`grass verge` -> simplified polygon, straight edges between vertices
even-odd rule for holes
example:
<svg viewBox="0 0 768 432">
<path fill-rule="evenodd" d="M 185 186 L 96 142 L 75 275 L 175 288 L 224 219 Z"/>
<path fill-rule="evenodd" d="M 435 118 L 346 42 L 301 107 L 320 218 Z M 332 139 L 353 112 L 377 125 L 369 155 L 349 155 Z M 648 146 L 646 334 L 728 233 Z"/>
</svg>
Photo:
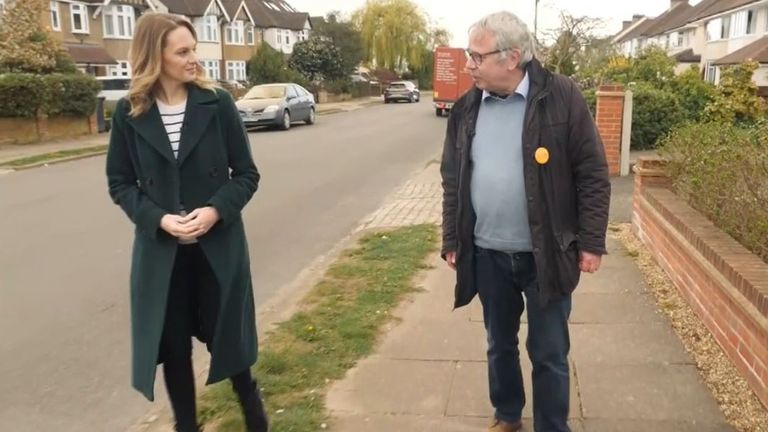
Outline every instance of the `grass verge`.
<svg viewBox="0 0 768 432">
<path fill-rule="evenodd" d="M 325 395 L 330 382 L 340 378 L 361 358 L 372 352 L 383 324 L 392 319 L 390 311 L 398 305 L 405 295 L 416 290 L 414 276 L 427 267 L 426 257 L 437 248 L 437 228 L 432 225 L 417 225 L 390 231 L 374 232 L 362 238 L 357 247 L 344 252 L 303 300 L 297 313 L 288 320 L 278 325 L 260 344 L 259 360 L 254 370 L 264 395 L 271 419 L 273 432 L 315 432 L 322 429 L 326 420 Z M 209 389 L 201 399 L 200 419 L 207 424 L 213 424 L 218 432 L 244 431 L 237 401 L 227 381 Z"/>
<path fill-rule="evenodd" d="M 67 158 L 91 154 L 101 153 L 106 151 L 107 147 L 106 145 L 99 145 L 89 147 L 51 152 L 33 156 L 16 159 L 0 164 L 0 166 L 14 168 L 24 167 L 32 165 L 35 165 Z"/>
</svg>

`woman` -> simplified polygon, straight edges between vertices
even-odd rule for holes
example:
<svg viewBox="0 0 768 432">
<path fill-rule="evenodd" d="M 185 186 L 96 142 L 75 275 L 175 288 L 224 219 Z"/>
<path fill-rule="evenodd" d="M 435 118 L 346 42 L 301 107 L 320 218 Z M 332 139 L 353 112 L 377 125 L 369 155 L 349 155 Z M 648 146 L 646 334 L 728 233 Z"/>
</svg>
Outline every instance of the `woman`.
<svg viewBox="0 0 768 432">
<path fill-rule="evenodd" d="M 267 430 L 267 421 L 258 389 L 250 374 L 250 366 L 256 362 L 257 342 L 248 252 L 241 211 L 257 189 L 259 174 L 251 156 L 248 139 L 231 96 L 207 81 L 195 53 L 197 40 L 194 27 L 182 17 L 165 14 L 146 14 L 137 21 L 130 52 L 133 74 L 128 96 L 118 102 L 114 114 L 106 167 L 110 195 L 136 226 L 130 277 L 133 361 L 133 386 L 152 401 L 156 365 L 162 362 L 165 381 L 175 418 L 177 432 L 197 431 L 195 389 L 191 356 L 193 335 L 205 343 L 212 356 L 207 384 L 229 378 L 241 404 L 249 432 Z"/>
</svg>

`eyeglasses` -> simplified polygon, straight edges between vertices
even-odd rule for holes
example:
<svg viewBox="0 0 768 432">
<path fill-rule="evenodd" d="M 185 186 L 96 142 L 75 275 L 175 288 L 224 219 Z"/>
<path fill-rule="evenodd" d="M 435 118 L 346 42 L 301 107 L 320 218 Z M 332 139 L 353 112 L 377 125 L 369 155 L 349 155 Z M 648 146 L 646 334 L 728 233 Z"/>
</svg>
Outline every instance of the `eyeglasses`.
<svg viewBox="0 0 768 432">
<path fill-rule="evenodd" d="M 465 52 L 467 59 L 471 59 L 475 65 L 480 66 L 486 57 L 491 55 L 498 54 L 502 52 L 507 51 L 506 49 L 501 49 L 492 51 L 485 53 L 480 53 L 474 52 L 469 49 L 465 49 Z"/>
</svg>

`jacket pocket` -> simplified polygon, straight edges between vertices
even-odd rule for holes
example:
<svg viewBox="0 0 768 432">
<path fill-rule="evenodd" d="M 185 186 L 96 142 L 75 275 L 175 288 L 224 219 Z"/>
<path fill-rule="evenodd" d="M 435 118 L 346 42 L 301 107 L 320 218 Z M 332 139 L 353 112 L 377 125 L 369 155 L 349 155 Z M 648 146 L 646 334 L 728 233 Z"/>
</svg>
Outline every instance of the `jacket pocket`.
<svg viewBox="0 0 768 432">
<path fill-rule="evenodd" d="M 565 252 L 573 243 L 577 243 L 578 237 L 571 231 L 567 231 L 559 233 L 558 240 L 561 251 Z M 577 247 L 577 244 L 573 245 Z"/>
</svg>

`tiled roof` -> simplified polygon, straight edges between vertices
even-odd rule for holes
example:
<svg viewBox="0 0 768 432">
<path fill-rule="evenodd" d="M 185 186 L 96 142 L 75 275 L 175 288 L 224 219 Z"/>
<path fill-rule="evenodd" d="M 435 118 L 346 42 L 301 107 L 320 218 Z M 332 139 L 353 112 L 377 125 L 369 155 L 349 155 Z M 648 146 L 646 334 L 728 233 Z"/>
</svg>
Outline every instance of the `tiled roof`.
<svg viewBox="0 0 768 432">
<path fill-rule="evenodd" d="M 738 64 L 750 59 L 762 63 L 768 63 L 768 36 L 764 36 L 754 42 L 715 61 L 714 64 L 719 65 L 725 65 Z"/>
</svg>

